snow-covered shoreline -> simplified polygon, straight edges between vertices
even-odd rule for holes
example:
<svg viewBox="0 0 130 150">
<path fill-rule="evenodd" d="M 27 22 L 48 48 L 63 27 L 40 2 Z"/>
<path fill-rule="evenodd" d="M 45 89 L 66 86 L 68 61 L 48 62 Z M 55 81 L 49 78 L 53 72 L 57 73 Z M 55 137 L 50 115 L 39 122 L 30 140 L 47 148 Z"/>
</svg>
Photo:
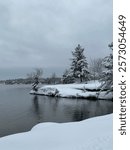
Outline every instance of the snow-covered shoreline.
<svg viewBox="0 0 130 150">
<path fill-rule="evenodd" d="M 112 135 L 112 114 L 108 115 L 97 117 L 78 122 L 68 123 L 41 123 L 32 128 L 32 130 L 28 132 L 16 134 L 9 136 L 4 137 L 0 139 L 0 146 L 2 150 L 54 150 L 100 150 L 98 149 L 107 150 L 112 150 L 112 140 L 113 142 Z"/>
<path fill-rule="evenodd" d="M 52 85 L 48 85 L 42 86 L 42 87 L 38 89 L 38 91 L 36 92 L 32 90 L 31 89 L 30 94 L 44 95 L 47 96 L 61 97 L 66 98 L 77 98 L 94 99 L 103 99 L 112 100 L 112 93 L 107 93 L 106 95 L 106 91 L 103 91 L 99 92 L 100 90 L 101 83 L 97 81 L 93 82 L 90 82 L 86 84 L 64 84 Z"/>
</svg>

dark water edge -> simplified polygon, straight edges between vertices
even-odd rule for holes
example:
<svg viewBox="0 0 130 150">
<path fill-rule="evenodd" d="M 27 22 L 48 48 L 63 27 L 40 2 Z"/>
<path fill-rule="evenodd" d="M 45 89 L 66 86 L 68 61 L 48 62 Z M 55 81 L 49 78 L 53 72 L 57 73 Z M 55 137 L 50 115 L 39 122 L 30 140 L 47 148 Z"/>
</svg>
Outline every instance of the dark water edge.
<svg viewBox="0 0 130 150">
<path fill-rule="evenodd" d="M 93 100 L 79 99 L 59 98 L 36 95 L 31 95 L 29 94 L 30 88 L 31 90 L 30 85 L 0 85 L 0 137 L 16 133 L 28 131 L 35 125 L 42 122 L 55 122 L 59 123 L 68 122 L 80 121 L 88 118 L 109 114 L 113 112 L 113 102 L 109 100 Z"/>
</svg>

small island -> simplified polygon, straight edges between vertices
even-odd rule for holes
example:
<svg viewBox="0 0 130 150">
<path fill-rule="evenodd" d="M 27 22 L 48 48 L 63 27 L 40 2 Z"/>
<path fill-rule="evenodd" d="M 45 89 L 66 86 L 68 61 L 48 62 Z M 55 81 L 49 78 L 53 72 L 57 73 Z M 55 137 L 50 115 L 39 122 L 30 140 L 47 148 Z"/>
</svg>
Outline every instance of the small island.
<svg viewBox="0 0 130 150">
<path fill-rule="evenodd" d="M 96 100 L 97 99 L 112 100 L 113 96 L 113 80 L 112 82 L 113 74 L 113 55 L 111 54 L 103 59 L 101 60 L 93 61 L 93 66 L 89 68 L 88 65 L 89 65 L 87 61 L 86 57 L 84 54 L 84 48 L 82 48 L 79 43 L 78 45 L 72 52 L 71 66 L 64 72 L 62 79 L 62 84 L 51 85 L 47 85 L 41 86 L 39 89 L 38 84 L 38 79 L 40 74 L 40 70 L 36 70 L 38 71 L 34 74 L 34 81 L 32 91 L 31 89 L 30 94 L 39 95 L 68 98 L 79 98 Z M 111 50 L 113 50 L 113 43 L 112 43 L 108 45 Z"/>
<path fill-rule="evenodd" d="M 72 98 L 77 98 L 88 99 L 95 100 L 99 99 L 106 100 L 112 100 L 113 96 L 112 92 L 107 93 L 104 89 L 104 91 L 101 91 L 101 83 L 98 81 L 89 81 L 89 82 L 85 84 L 86 83 L 79 84 L 73 83 L 75 84 L 64 84 L 50 85 L 46 85 L 41 87 L 36 91 L 32 90 L 31 89 L 30 94 L 39 95 L 50 96 L 55 97 Z"/>
</svg>

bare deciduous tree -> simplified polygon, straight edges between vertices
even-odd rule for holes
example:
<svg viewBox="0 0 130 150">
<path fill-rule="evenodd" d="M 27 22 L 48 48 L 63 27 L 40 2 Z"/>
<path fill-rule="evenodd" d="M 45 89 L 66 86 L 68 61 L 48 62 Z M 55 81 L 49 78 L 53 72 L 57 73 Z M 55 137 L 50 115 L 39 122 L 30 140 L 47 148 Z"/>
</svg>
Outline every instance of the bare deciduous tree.
<svg viewBox="0 0 130 150">
<path fill-rule="evenodd" d="M 29 73 L 28 72 L 27 77 L 32 79 L 37 77 L 39 79 L 41 76 L 42 78 L 43 72 L 42 68 L 36 68 L 35 67 L 34 72 Z"/>
<path fill-rule="evenodd" d="M 50 78 L 50 82 L 53 84 L 56 84 L 56 74 L 54 73 L 53 72 Z"/>
<path fill-rule="evenodd" d="M 100 79 L 100 75 L 102 71 L 103 67 L 102 63 L 102 59 L 100 58 L 96 58 L 98 59 L 91 59 L 90 61 L 90 65 L 89 69 L 92 76 L 92 80 L 93 79 L 95 80 Z"/>
</svg>

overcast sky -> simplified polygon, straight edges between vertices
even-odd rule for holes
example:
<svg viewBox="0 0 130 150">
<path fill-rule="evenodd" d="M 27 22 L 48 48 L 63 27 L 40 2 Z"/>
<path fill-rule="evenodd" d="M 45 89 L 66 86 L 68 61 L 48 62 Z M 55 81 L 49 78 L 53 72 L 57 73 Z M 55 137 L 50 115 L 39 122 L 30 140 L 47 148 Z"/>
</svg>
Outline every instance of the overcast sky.
<svg viewBox="0 0 130 150">
<path fill-rule="evenodd" d="M 39 67 L 44 69 L 45 76 L 47 76 L 54 72 L 60 75 L 70 64 L 71 52 L 79 43 L 85 50 L 85 54 L 88 60 L 91 58 L 97 58 L 104 57 L 110 53 L 110 51 L 107 45 L 112 41 L 112 0 L 0 0 L 0 79 L 3 79 L 19 77 L 25 77 L 28 72 L 33 71 L 33 68 Z"/>
</svg>

